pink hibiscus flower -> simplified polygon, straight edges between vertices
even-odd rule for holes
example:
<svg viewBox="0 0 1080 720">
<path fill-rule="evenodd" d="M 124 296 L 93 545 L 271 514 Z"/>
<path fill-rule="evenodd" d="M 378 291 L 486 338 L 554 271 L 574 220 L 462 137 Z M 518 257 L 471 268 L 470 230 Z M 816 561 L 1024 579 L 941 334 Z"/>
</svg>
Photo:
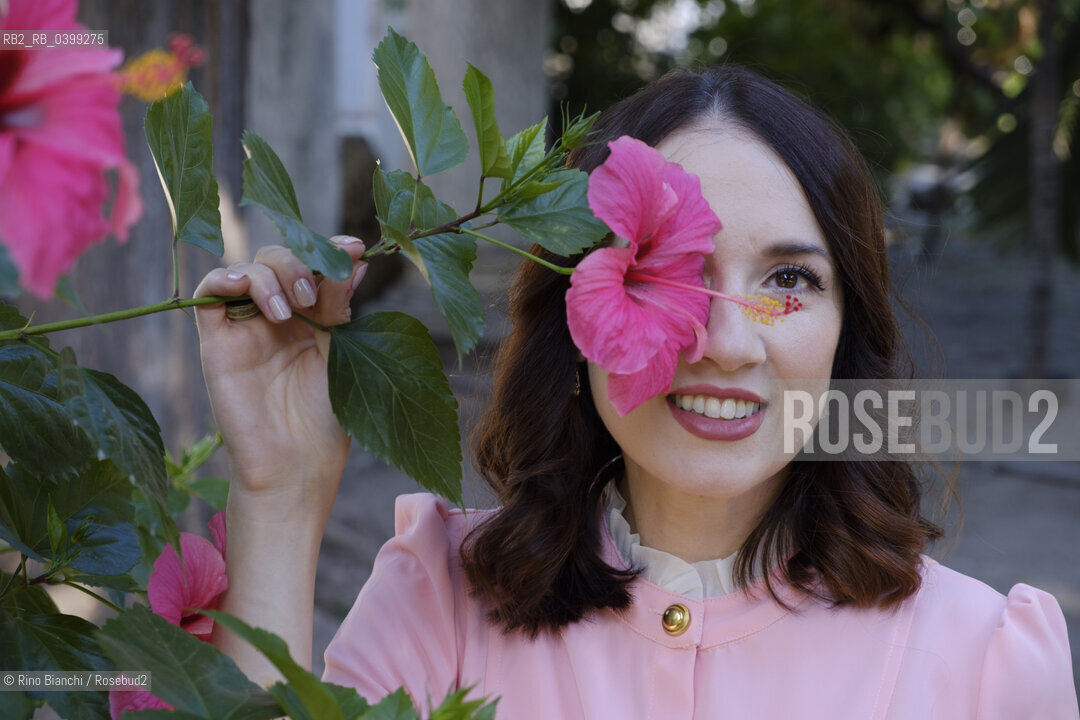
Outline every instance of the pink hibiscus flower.
<svg viewBox="0 0 1080 720">
<path fill-rule="evenodd" d="M 183 555 L 183 570 L 175 549 L 170 545 L 166 546 L 155 562 L 148 584 L 148 598 L 153 612 L 205 641 L 209 641 L 213 626 L 212 619 L 198 613 L 193 609 L 216 609 L 221 595 L 228 587 L 224 554 L 224 513 L 218 512 L 208 525 L 215 540 L 213 544 L 204 538 L 185 532 L 181 532 L 181 548 Z"/>
<path fill-rule="evenodd" d="M 51 297 L 57 280 L 89 246 L 112 234 L 123 242 L 142 211 L 136 168 L 125 156 L 122 122 L 117 108 L 122 96 L 112 71 L 122 60 L 121 50 L 80 46 L 73 49 L 0 47 L 0 238 L 18 268 L 22 285 L 41 298 Z M 0 32 L 53 33 L 86 32 L 76 19 L 77 0 L 10 0 L 5 11 L 0 6 Z M 110 198 L 109 169 L 117 174 L 110 216 L 103 216 L 103 207 Z"/>
<path fill-rule="evenodd" d="M 148 582 L 148 596 L 153 612 L 204 641 L 209 641 L 213 630 L 213 619 L 198 613 L 194 609 L 217 609 L 222 594 L 228 587 L 225 558 L 225 512 L 217 512 L 207 524 L 214 542 L 187 532 L 181 532 L 181 548 L 183 556 L 183 570 L 176 550 L 168 544 L 157 559 Z M 113 720 L 117 720 L 123 712 L 157 708 L 174 709 L 148 691 L 110 691 L 110 712 Z"/>
<path fill-rule="evenodd" d="M 712 238 L 723 226 L 702 195 L 699 179 L 640 140 L 624 136 L 610 143 L 610 156 L 590 175 L 588 197 L 591 209 L 620 239 L 615 246 L 594 250 L 574 269 L 566 297 L 568 325 L 574 342 L 586 358 L 608 370 L 608 397 L 621 416 L 670 387 L 680 353 L 691 363 L 702 358 L 711 297 L 717 297 L 741 304 L 749 317 L 767 323 L 798 308 L 799 300 L 790 298 L 785 306 L 765 297 L 741 298 L 705 288 L 702 276 L 705 255 L 714 252 Z"/>
<path fill-rule="evenodd" d="M 148 691 L 113 691 L 109 692 L 110 715 L 113 720 L 118 720 L 125 711 L 135 712 L 140 710 L 159 709 L 173 710 L 175 707 L 158 698 Z"/>
</svg>

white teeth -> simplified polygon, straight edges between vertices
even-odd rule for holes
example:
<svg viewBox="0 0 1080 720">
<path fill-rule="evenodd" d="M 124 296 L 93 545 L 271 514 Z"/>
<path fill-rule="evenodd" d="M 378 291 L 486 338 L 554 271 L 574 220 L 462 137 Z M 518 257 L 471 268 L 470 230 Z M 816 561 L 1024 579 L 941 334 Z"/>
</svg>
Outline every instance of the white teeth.
<svg viewBox="0 0 1080 720">
<path fill-rule="evenodd" d="M 675 395 L 672 400 L 676 406 L 684 410 L 693 412 L 710 418 L 730 420 L 749 417 L 760 412 L 760 403 L 751 402 L 743 399 L 727 398 L 699 395 Z"/>
</svg>

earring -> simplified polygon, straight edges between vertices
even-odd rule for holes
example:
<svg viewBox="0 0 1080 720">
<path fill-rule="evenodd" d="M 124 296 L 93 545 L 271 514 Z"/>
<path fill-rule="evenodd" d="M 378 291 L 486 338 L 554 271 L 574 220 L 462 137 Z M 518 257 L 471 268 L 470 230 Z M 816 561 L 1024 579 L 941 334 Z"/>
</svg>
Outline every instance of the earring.
<svg viewBox="0 0 1080 720">
<path fill-rule="evenodd" d="M 572 396 L 576 397 L 580 395 L 581 391 L 580 369 L 579 365 L 575 364 L 575 372 L 574 385 L 572 391 Z"/>
</svg>

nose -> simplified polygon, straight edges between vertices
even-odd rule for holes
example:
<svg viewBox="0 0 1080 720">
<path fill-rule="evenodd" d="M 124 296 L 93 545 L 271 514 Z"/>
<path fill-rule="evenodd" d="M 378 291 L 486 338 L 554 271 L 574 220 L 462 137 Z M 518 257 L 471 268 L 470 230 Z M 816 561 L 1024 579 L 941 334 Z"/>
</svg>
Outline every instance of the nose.
<svg viewBox="0 0 1080 720">
<path fill-rule="evenodd" d="M 711 360 L 724 372 L 733 372 L 743 367 L 761 364 L 766 360 L 766 349 L 764 339 L 761 333 L 762 325 L 745 316 L 741 305 L 721 298 L 712 298 L 709 316 L 706 328 L 707 338 L 703 358 Z"/>
</svg>

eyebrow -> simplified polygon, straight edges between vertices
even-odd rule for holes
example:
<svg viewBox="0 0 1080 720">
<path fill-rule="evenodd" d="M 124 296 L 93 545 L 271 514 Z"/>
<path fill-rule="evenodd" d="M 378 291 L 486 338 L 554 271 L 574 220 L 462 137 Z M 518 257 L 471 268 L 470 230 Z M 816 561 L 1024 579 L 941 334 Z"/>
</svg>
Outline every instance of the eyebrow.
<svg viewBox="0 0 1080 720">
<path fill-rule="evenodd" d="M 774 244 L 762 249 L 762 255 L 771 258 L 794 255 L 815 254 L 819 256 L 831 264 L 832 260 L 827 250 L 816 244 L 793 241 L 791 242 L 782 242 Z"/>
</svg>

